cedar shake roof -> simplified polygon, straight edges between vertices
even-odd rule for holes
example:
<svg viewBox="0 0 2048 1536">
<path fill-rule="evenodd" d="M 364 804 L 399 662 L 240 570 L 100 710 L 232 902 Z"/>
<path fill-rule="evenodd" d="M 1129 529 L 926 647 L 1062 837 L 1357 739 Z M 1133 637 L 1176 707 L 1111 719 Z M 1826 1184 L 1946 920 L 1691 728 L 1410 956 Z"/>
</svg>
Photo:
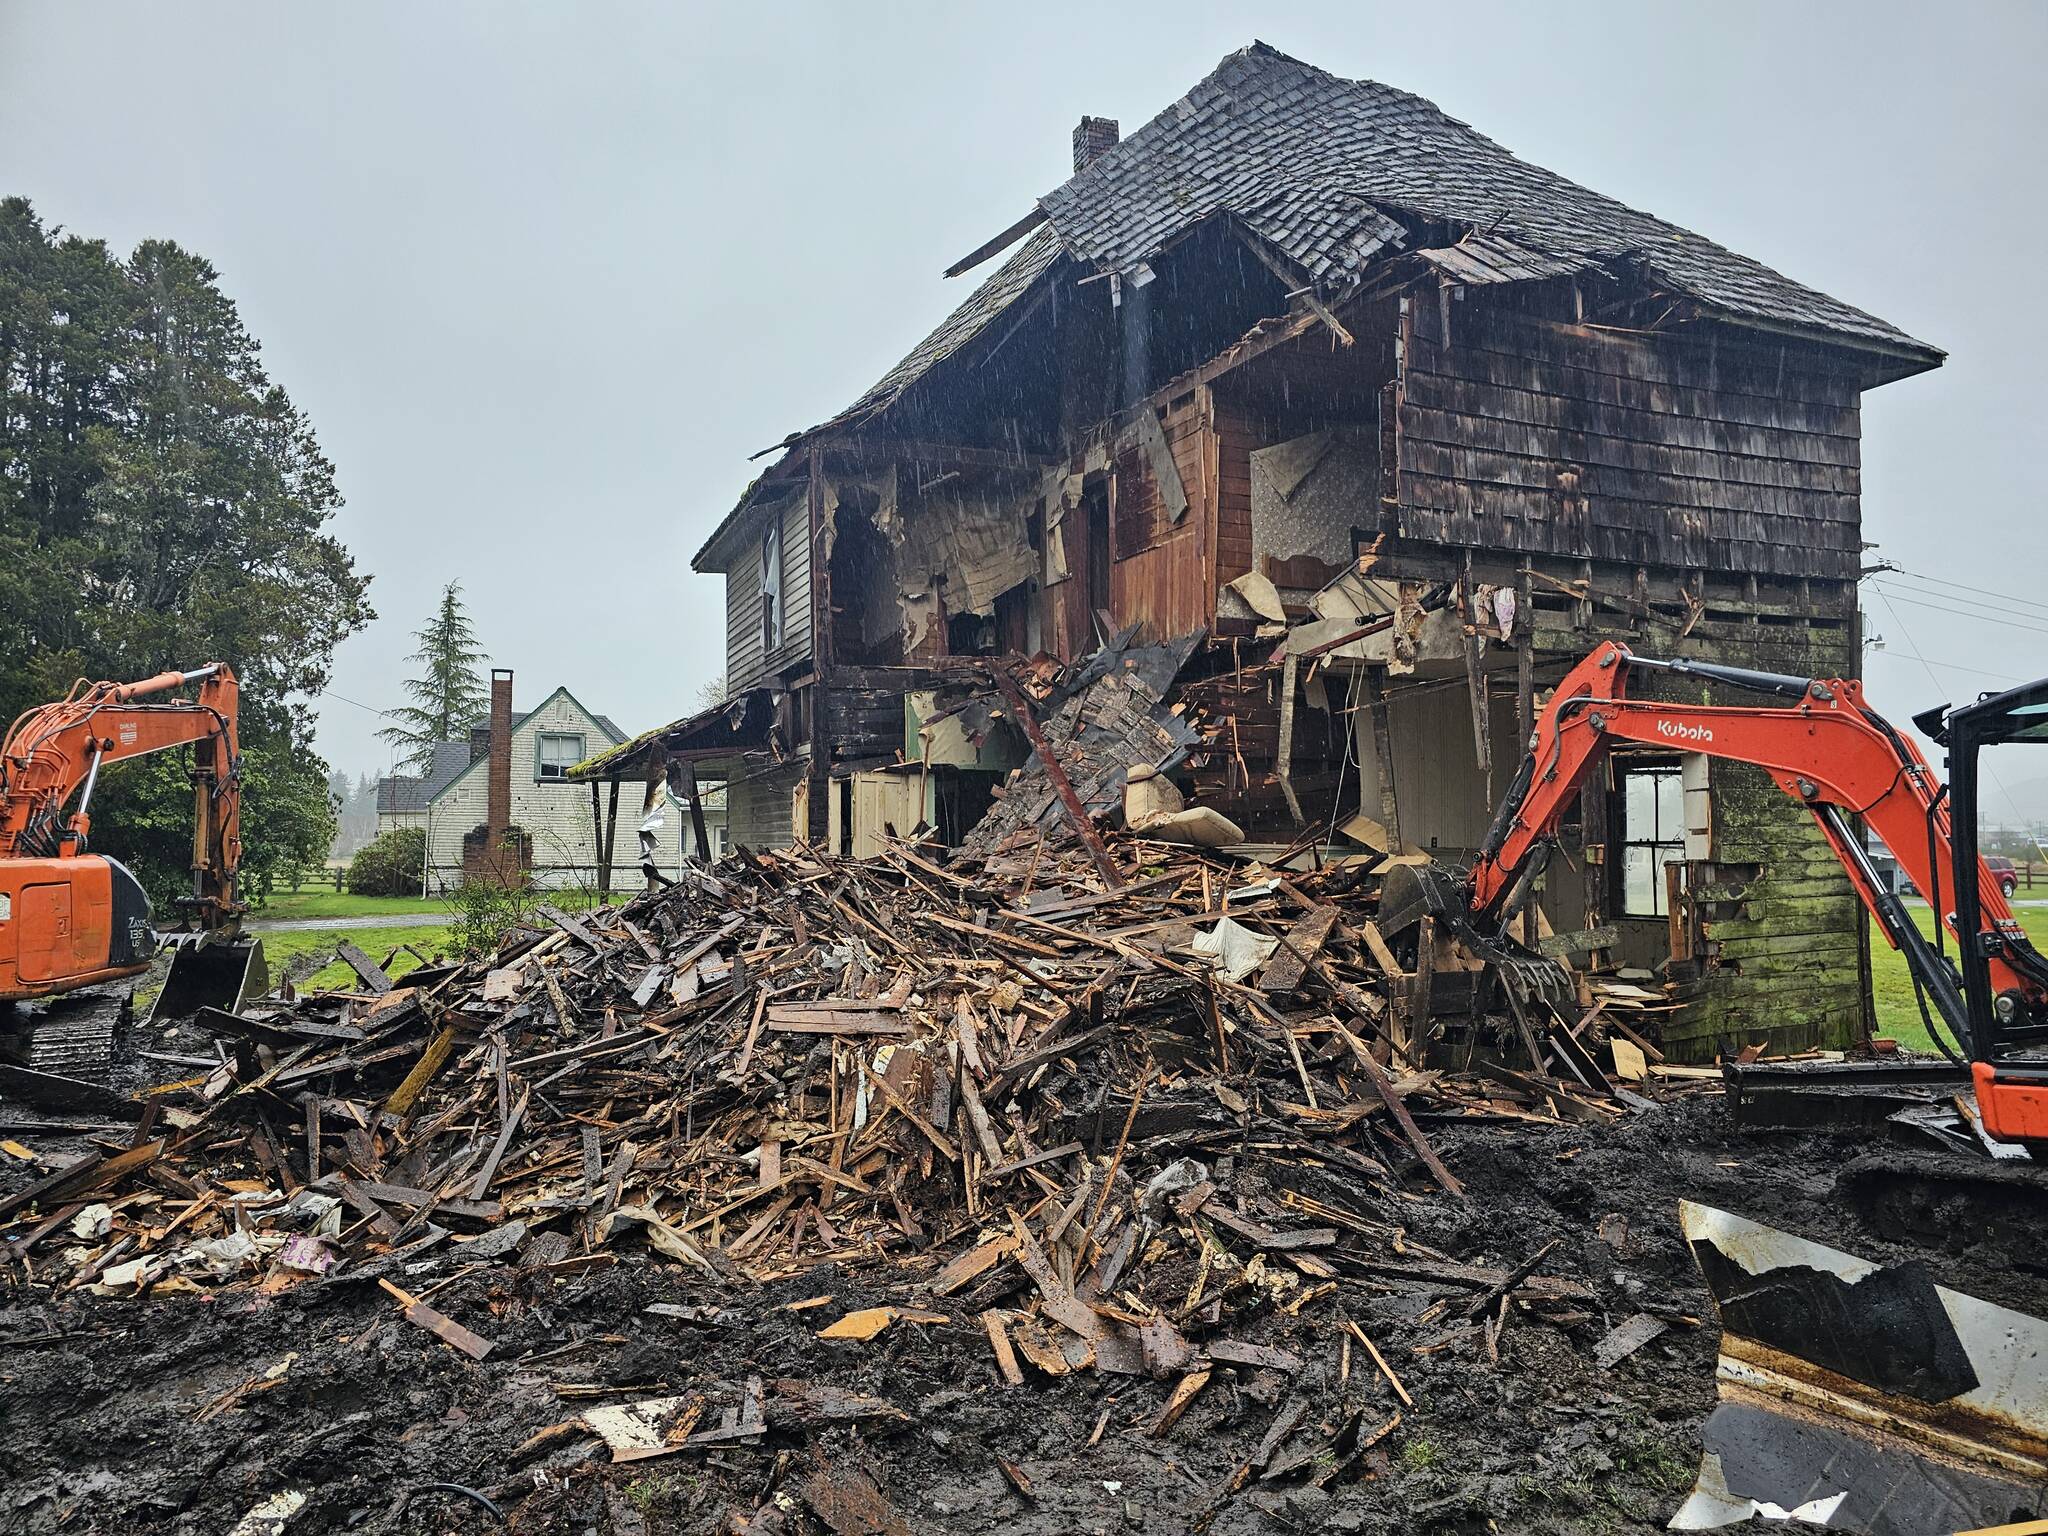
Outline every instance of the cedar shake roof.
<svg viewBox="0 0 2048 1536">
<path fill-rule="evenodd" d="M 1100 272 L 1131 273 L 1208 218 L 1227 215 L 1287 260 L 1329 303 L 1343 302 L 1377 261 L 1408 255 L 1447 282 L 1471 285 L 1543 280 L 1594 271 L 1635 275 L 1723 317 L 1883 352 L 1915 372 L 1941 363 L 1944 353 L 1882 320 L 1704 238 L 1527 162 L 1419 96 L 1369 80 L 1345 80 L 1257 42 L 1227 57 L 1187 94 L 1045 196 L 1007 235 L 1029 237 L 960 307 L 849 408 L 779 447 L 873 418 L 1016 306 L 1061 259 Z M 696 566 L 750 503 L 758 480 L 693 558 Z M 952 271 L 956 273 L 1003 247 L 1003 235 Z"/>
</svg>

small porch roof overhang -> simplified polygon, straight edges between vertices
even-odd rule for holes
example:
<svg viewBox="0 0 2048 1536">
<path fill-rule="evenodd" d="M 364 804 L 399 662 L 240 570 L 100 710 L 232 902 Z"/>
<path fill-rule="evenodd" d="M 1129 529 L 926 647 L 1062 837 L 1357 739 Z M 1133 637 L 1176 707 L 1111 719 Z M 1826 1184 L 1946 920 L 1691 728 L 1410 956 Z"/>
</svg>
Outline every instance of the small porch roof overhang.
<svg viewBox="0 0 2048 1536">
<path fill-rule="evenodd" d="M 572 782 L 641 781 L 660 774 L 668 763 L 729 757 L 768 749 L 775 713 L 772 690 L 759 688 L 744 690 L 714 707 L 645 732 L 613 748 L 572 766 L 564 776 Z"/>
</svg>

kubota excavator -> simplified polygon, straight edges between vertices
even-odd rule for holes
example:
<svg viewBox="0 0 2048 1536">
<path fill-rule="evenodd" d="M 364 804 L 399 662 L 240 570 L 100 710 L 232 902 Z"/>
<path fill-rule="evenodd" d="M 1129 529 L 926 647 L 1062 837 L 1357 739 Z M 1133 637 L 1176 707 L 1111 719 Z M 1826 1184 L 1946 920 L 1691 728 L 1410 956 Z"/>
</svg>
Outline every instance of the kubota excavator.
<svg viewBox="0 0 2048 1536">
<path fill-rule="evenodd" d="M 1556 963 L 1531 954 L 1507 938 L 1505 919 L 1525 902 L 1564 815 L 1609 749 L 1618 744 L 1647 744 L 1757 765 L 1810 813 L 1891 943 L 1906 954 L 1924 1015 L 1929 1001 L 1970 1065 L 1982 1126 L 1990 1136 L 2048 1157 L 2048 963 L 2013 917 L 2000 881 L 1978 854 L 1977 785 L 1981 750 L 1998 742 L 2048 742 L 2048 678 L 1955 708 L 1915 716 L 1916 727 L 1948 750 L 1952 782 L 1946 790 L 1914 743 L 1867 706 L 1857 680 L 1804 678 L 1693 661 L 1652 659 L 1610 642 L 1599 647 L 1561 681 L 1535 724 L 1529 750 L 1470 868 L 1463 876 L 1437 865 L 1393 867 L 1382 888 L 1381 928 L 1390 934 L 1406 933 L 1428 911 L 1501 969 L 1521 992 L 1550 993 L 1567 978 Z M 1630 674 L 1655 671 L 1777 696 L 1791 702 L 1770 706 L 1706 705 L 1628 697 Z M 1939 917 L 1935 941 L 1921 934 L 1898 897 L 1880 879 L 1850 821 L 1856 815 L 1880 838 Z M 1943 931 L 1954 940 L 1959 965 L 1940 940 Z"/>
<path fill-rule="evenodd" d="M 240 855 L 241 758 L 237 735 L 238 683 L 227 665 L 215 663 L 190 671 L 168 671 L 136 683 L 79 682 L 67 698 L 23 713 L 0 744 L 0 1042 L 37 1071 L 89 1076 L 104 1068 L 126 997 L 109 986 L 147 971 L 161 943 L 147 898 L 135 877 L 116 859 L 89 851 L 90 800 L 101 769 L 120 760 L 191 745 L 195 816 L 192 895 L 179 899 L 185 918 L 169 939 L 179 947 L 152 1016 L 177 1017 L 209 1004 L 233 1008 L 267 984 L 260 942 L 242 937 L 235 887 Z M 190 699 L 155 699 L 192 683 L 199 686 Z M 62 1000 L 46 1009 L 28 1005 L 49 997 Z"/>
</svg>

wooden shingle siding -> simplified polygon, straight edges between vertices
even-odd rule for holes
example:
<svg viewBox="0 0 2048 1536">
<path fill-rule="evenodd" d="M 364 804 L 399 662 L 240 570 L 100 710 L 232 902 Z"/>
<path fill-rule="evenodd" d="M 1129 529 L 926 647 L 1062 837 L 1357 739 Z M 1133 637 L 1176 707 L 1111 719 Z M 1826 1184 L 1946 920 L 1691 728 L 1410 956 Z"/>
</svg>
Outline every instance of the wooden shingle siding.
<svg viewBox="0 0 2048 1536">
<path fill-rule="evenodd" d="M 1454 305 L 1448 346 L 1437 306 L 1422 303 L 1411 309 L 1399 415 L 1400 531 L 1410 538 L 1638 564 L 1844 579 L 1855 576 L 1860 556 L 1859 394 L 1855 381 L 1822 368 L 1810 350 L 1794 345 L 1760 347 L 1546 325 L 1472 304 Z"/>
</svg>

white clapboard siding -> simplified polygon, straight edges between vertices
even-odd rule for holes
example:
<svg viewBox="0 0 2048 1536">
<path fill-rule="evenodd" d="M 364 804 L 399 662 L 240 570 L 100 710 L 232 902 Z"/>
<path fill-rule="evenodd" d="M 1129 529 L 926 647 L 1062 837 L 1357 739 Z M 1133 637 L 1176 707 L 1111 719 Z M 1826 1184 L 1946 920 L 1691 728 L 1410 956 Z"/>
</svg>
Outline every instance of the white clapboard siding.
<svg viewBox="0 0 2048 1536">
<path fill-rule="evenodd" d="M 729 692 L 761 685 L 774 675 L 810 659 L 811 580 L 808 501 L 799 494 L 780 509 L 783 613 L 782 642 L 773 652 L 763 653 L 761 612 L 761 557 L 767 522 L 766 514 L 750 519 L 751 532 L 733 546 L 725 576 L 727 635 L 726 678 Z"/>
</svg>

